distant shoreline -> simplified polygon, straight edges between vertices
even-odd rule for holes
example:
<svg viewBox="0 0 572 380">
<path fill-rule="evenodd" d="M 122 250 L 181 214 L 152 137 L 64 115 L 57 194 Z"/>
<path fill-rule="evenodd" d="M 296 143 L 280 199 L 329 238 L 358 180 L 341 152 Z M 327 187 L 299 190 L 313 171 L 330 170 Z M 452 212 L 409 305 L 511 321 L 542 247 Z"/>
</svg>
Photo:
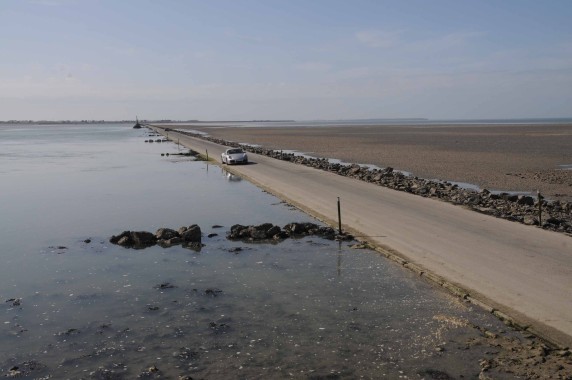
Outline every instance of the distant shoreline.
<svg viewBox="0 0 572 380">
<path fill-rule="evenodd" d="M 172 120 L 168 119 L 156 120 L 142 119 L 138 121 L 142 123 L 165 124 L 206 124 L 251 123 L 255 124 L 264 123 L 291 123 L 302 126 L 307 125 L 315 126 L 322 125 L 341 125 L 345 126 L 362 125 L 448 125 L 507 125 L 554 124 L 572 124 L 572 117 L 556 117 L 552 118 L 523 118 L 475 119 L 440 119 L 418 118 L 377 118 L 355 119 L 319 119 L 307 120 L 285 119 L 263 119 L 241 120 Z M 0 124 L 43 124 L 47 125 L 62 124 L 123 124 L 134 123 L 136 120 L 0 120 Z"/>
</svg>

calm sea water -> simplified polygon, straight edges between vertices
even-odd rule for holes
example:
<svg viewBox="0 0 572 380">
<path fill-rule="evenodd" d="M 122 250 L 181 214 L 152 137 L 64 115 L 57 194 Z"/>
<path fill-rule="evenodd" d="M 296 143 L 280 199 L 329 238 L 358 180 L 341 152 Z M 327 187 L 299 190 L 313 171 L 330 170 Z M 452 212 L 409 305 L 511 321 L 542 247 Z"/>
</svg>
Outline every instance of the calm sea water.
<svg viewBox="0 0 572 380">
<path fill-rule="evenodd" d="M 82 378 L 91 379 L 176 378 L 183 375 L 212 379 L 243 378 L 417 378 L 442 373 L 474 379 L 480 369 L 478 361 L 487 355 L 485 346 L 466 347 L 466 340 L 480 336 L 472 324 L 499 331 L 504 327 L 489 315 L 473 310 L 372 251 L 351 249 L 348 245 L 312 237 L 272 245 L 229 242 L 224 237 L 232 224 L 286 223 L 313 219 L 215 165 L 178 156 L 160 157 L 160 153 L 178 153 L 177 145 L 169 143 L 146 143 L 148 130 L 134 130 L 125 125 L 5 126 L 0 126 L 0 301 L 0 376 L 22 373 L 20 378 Z M 196 223 L 202 227 L 206 246 L 199 252 L 178 247 L 131 250 L 108 244 L 109 237 L 124 230 L 155 230 L 161 227 L 175 228 Z M 175 287 L 158 290 L 157 285 L 169 283 Z M 241 246 L 239 253 L 230 250 Z"/>
</svg>

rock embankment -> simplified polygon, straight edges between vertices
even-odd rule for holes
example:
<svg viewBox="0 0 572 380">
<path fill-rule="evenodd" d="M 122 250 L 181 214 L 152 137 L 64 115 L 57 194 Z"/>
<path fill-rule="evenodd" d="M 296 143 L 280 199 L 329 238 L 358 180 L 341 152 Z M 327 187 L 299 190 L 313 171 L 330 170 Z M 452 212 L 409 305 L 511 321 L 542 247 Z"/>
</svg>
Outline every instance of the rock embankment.
<svg viewBox="0 0 572 380">
<path fill-rule="evenodd" d="M 232 226 L 227 235 L 228 240 L 240 240 L 249 242 L 280 241 L 292 237 L 294 238 L 315 235 L 330 240 L 348 240 L 353 238 L 349 235 L 345 234 L 337 234 L 333 228 L 329 227 L 322 227 L 312 223 L 292 223 L 288 224 L 282 228 L 270 223 L 266 223 L 256 226 L 246 226 L 238 224 Z"/>
<path fill-rule="evenodd" d="M 190 132 L 178 131 L 192 137 L 206 140 L 219 144 L 232 147 L 240 147 L 249 152 L 319 169 L 396 190 L 436 199 L 463 206 L 478 212 L 505 219 L 529 225 L 536 225 L 542 228 L 572 235 L 572 202 L 556 200 L 552 201 L 527 195 L 518 195 L 506 193 L 493 193 L 486 189 L 478 190 L 464 188 L 450 182 L 425 179 L 405 174 L 390 167 L 380 169 L 351 164 L 332 163 L 328 159 L 308 157 L 265 148 L 241 144 Z"/>
<path fill-rule="evenodd" d="M 246 226 L 238 224 L 232 226 L 227 234 L 227 240 L 239 240 L 247 242 L 278 242 L 290 238 L 298 238 L 306 236 L 317 236 L 330 240 L 352 240 L 353 236 L 344 233 L 340 234 L 330 227 L 320 226 L 313 223 L 299 223 L 293 222 L 282 227 L 267 223 Z M 177 230 L 166 228 L 160 228 L 154 234 L 147 231 L 124 231 L 120 234 L 111 237 L 109 242 L 127 248 L 142 249 L 156 245 L 166 248 L 180 244 L 184 247 L 199 250 L 203 247 L 201 230 L 198 225 L 194 224 L 188 227 L 182 227 Z M 214 237 L 219 235 L 210 233 L 209 237 Z"/>
</svg>

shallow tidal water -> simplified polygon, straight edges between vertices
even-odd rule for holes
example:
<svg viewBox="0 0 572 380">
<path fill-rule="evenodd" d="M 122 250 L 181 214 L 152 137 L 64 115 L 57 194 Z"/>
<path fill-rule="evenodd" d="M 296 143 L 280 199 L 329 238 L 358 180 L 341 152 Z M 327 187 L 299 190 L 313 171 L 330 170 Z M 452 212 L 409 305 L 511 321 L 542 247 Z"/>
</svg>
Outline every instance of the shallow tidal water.
<svg viewBox="0 0 572 380">
<path fill-rule="evenodd" d="M 121 125 L 34 126 L 0 126 L 0 175 L 2 191 L 0 209 L 0 375 L 22 378 L 117 379 L 147 378 L 244 379 L 292 378 L 407 378 L 416 379 L 479 378 L 479 359 L 487 356 L 486 347 L 467 343 L 480 334 L 475 325 L 497 331 L 505 327 L 491 316 L 457 300 L 373 251 L 351 249 L 350 245 L 313 237 L 292 239 L 276 244 L 255 244 L 228 241 L 225 237 L 233 223 L 250 224 L 317 221 L 217 166 L 181 156 L 160 157 L 160 153 L 178 153 L 175 143 L 145 143 L 149 132 Z M 177 246 L 165 249 L 157 246 L 141 250 L 126 249 L 109 243 L 109 237 L 125 230 L 154 231 L 161 227 L 177 228 L 193 224 L 201 226 L 205 246 L 198 252 Z"/>
</svg>

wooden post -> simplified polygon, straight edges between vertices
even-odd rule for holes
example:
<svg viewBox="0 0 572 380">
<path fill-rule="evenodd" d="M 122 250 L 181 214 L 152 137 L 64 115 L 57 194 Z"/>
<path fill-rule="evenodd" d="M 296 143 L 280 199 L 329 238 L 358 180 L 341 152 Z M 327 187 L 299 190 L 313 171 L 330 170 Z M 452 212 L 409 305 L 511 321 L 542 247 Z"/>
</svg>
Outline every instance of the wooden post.
<svg viewBox="0 0 572 380">
<path fill-rule="evenodd" d="M 539 222 L 539 226 L 542 227 L 542 201 L 544 198 L 541 194 L 539 190 L 537 190 L 538 202 L 538 212 Z"/>
<path fill-rule="evenodd" d="M 338 196 L 337 201 L 338 217 L 338 221 L 339 233 L 340 235 L 342 234 L 342 230 L 341 213 L 341 208 L 340 199 Z"/>
<path fill-rule="evenodd" d="M 206 161 L 209 161 L 208 150 L 207 148 L 206 153 Z"/>
</svg>

